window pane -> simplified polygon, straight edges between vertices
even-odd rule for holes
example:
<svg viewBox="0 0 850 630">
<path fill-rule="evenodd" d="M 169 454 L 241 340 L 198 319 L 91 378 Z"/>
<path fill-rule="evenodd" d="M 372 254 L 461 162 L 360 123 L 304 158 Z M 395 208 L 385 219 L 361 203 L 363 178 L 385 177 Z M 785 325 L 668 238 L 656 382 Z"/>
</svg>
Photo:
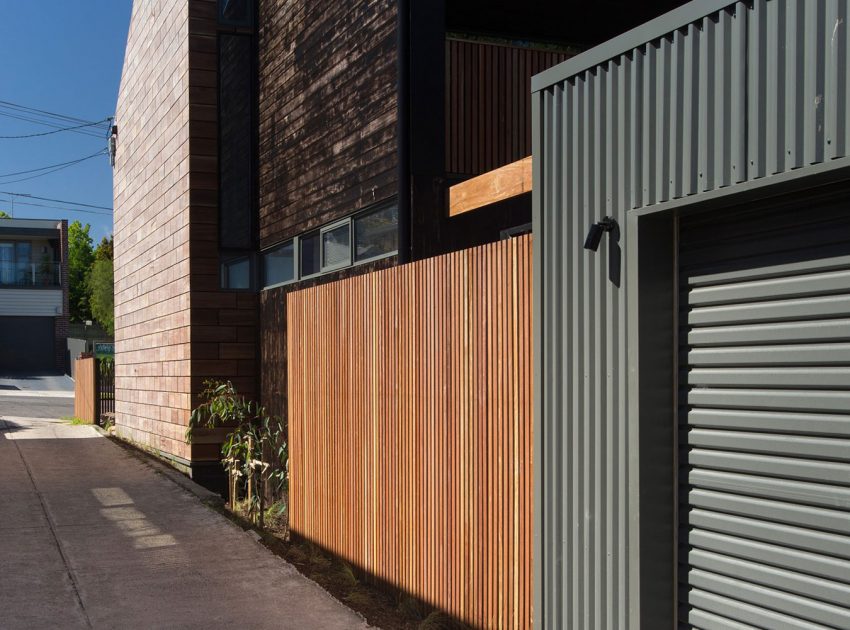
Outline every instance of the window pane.
<svg viewBox="0 0 850 630">
<path fill-rule="evenodd" d="M 246 257 L 227 261 L 222 264 L 222 287 L 229 289 L 250 289 L 250 260 Z"/>
<path fill-rule="evenodd" d="M 398 227 L 398 210 L 396 206 L 391 206 L 354 218 L 355 246 L 355 260 L 359 261 L 392 253 L 397 251 Z"/>
<path fill-rule="evenodd" d="M 269 286 L 293 280 L 295 276 L 294 273 L 294 246 L 292 241 L 291 241 L 269 252 L 264 255 L 264 286 Z"/>
<path fill-rule="evenodd" d="M 301 275 L 302 277 L 314 274 L 320 272 L 319 239 L 319 234 L 315 232 L 300 239 L 301 257 Z"/>
<path fill-rule="evenodd" d="M 349 225 L 345 224 L 323 233 L 323 259 L 322 264 L 323 268 L 342 266 L 350 264 L 350 232 Z"/>
<path fill-rule="evenodd" d="M 219 18 L 221 22 L 232 25 L 243 26 L 250 26 L 251 22 L 251 2 L 248 0 L 219 0 Z"/>
</svg>

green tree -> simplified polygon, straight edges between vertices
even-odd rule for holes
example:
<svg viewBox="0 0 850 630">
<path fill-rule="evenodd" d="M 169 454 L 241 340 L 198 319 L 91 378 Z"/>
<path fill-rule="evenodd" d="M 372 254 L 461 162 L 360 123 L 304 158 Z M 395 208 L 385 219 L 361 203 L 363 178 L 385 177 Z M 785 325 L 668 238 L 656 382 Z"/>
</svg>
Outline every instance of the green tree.
<svg viewBox="0 0 850 630">
<path fill-rule="evenodd" d="M 113 238 L 111 235 L 108 239 L 104 237 L 95 249 L 94 252 L 94 257 L 95 261 L 102 260 L 106 260 L 113 261 Z"/>
<path fill-rule="evenodd" d="M 12 218 L 4 211 L 0 211 L 0 218 Z"/>
<path fill-rule="evenodd" d="M 113 262 L 109 259 L 99 259 L 94 261 L 88 278 L 89 304 L 93 316 L 110 335 L 114 335 L 114 303 L 113 280 Z"/>
<path fill-rule="evenodd" d="M 69 249 L 69 260 L 68 264 L 70 320 L 80 322 L 92 318 L 89 302 L 89 292 L 87 280 L 94 258 L 89 223 L 84 226 L 78 220 L 70 224 L 68 231 Z"/>
</svg>

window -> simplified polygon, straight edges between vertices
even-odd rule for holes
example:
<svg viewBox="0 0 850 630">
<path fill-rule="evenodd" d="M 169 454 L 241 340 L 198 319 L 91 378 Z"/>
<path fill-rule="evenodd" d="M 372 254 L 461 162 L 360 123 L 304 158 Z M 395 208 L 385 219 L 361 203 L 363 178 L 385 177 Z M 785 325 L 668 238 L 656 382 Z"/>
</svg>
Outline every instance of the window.
<svg viewBox="0 0 850 630">
<path fill-rule="evenodd" d="M 398 208 L 394 205 L 354 217 L 355 262 L 360 262 L 391 254 L 397 251 L 398 233 Z"/>
<path fill-rule="evenodd" d="M 347 219 L 344 223 L 327 228 L 322 231 L 322 271 L 334 269 L 347 266 L 351 264 L 350 240 L 350 224 Z"/>
<path fill-rule="evenodd" d="M 264 286 L 270 286 L 280 284 L 294 280 L 296 276 L 295 269 L 295 248 L 293 240 L 279 246 L 264 254 L 264 277 L 263 282 Z"/>
<path fill-rule="evenodd" d="M 319 232 L 314 232 L 300 238 L 299 242 L 300 246 L 300 265 L 301 277 L 305 277 L 319 273 L 321 269 L 320 247 Z"/>
<path fill-rule="evenodd" d="M 225 25 L 250 27 L 252 23 L 252 2 L 249 0 L 219 0 L 219 22 Z"/>
<path fill-rule="evenodd" d="M 221 267 L 221 286 L 225 289 L 251 289 L 251 266 L 250 257 L 246 256 L 223 261 Z"/>
</svg>

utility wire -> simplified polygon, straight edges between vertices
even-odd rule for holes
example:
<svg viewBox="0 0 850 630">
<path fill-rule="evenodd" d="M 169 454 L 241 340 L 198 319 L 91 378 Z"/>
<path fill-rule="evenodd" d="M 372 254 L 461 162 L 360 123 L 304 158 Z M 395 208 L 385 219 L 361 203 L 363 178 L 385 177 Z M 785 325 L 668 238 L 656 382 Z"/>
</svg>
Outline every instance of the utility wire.
<svg viewBox="0 0 850 630">
<path fill-rule="evenodd" d="M 57 129 L 64 128 L 74 125 L 94 126 L 103 125 L 105 130 L 109 128 L 111 119 L 105 119 L 101 121 L 93 121 L 55 114 L 32 108 L 28 108 L 4 101 L 0 101 L 0 116 L 16 119 Z M 77 129 L 72 132 L 95 137 L 100 136 L 92 130 L 84 129 Z"/>
<path fill-rule="evenodd" d="M 0 178 L 2 178 L 37 172 L 52 169 L 56 167 L 74 164 L 82 160 L 89 159 L 105 152 L 102 150 L 91 155 L 65 162 L 28 170 L 10 173 L 0 174 Z"/>
<path fill-rule="evenodd" d="M 6 185 L 10 183 L 16 183 L 30 180 L 52 174 L 93 158 L 107 154 L 107 150 L 102 150 L 97 153 L 71 162 L 34 175 L 26 177 L 0 182 L 0 184 Z"/>
<path fill-rule="evenodd" d="M 15 207 L 20 206 L 28 206 L 59 210 L 66 212 L 75 212 L 90 214 L 112 216 L 111 212 L 96 211 L 94 210 L 79 209 L 35 203 L 25 202 L 16 199 L 14 202 Z"/>
<path fill-rule="evenodd" d="M 55 118 L 69 122 L 76 123 L 91 123 L 93 121 L 47 111 L 2 100 L 0 100 L 0 105 L 4 106 L 8 108 L 27 111 L 36 114 L 51 118 Z"/>
<path fill-rule="evenodd" d="M 55 129 L 63 129 L 62 125 L 57 124 L 24 116 L 17 115 L 0 110 L 0 116 L 37 124 Z M 102 138 L 103 135 L 92 130 L 86 129 L 80 129 L 76 130 L 73 130 L 72 133 L 98 138 Z"/>
<path fill-rule="evenodd" d="M 96 209 L 113 211 L 113 209 L 109 207 L 73 201 L 63 200 L 52 198 L 48 198 L 32 195 L 32 194 L 7 191 L 0 191 L 1 194 L 13 197 L 24 197 L 30 199 L 35 199 L 41 201 L 45 201 L 66 204 L 74 206 L 79 206 Z"/>
<path fill-rule="evenodd" d="M 54 134 L 67 131 L 72 131 L 95 126 L 107 121 L 112 121 L 108 118 L 103 121 L 68 127 L 60 128 L 50 131 L 32 134 L 20 135 L 0 136 L 0 139 L 22 139 L 40 137 Z M 102 137 L 98 135 L 97 137 Z"/>
</svg>

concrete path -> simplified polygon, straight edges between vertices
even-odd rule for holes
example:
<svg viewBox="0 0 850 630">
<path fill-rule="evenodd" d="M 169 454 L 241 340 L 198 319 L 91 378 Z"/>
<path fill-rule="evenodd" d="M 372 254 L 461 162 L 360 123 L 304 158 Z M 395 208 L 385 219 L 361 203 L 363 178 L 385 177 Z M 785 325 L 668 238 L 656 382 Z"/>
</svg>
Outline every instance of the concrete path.
<svg viewBox="0 0 850 630">
<path fill-rule="evenodd" d="M 33 397 L 66 398 L 74 399 L 74 382 L 68 375 L 20 375 L 16 376 L 0 375 L 0 397 L 17 397 L 22 396 Z"/>
<path fill-rule="evenodd" d="M 9 398 L 0 398 L 0 629 L 28 628 L 251 628 L 367 628 L 364 621 L 259 543 L 157 469 L 87 426 L 73 426 L 51 419 L 20 412 L 35 399 L 22 399 L 12 409 Z"/>
</svg>

